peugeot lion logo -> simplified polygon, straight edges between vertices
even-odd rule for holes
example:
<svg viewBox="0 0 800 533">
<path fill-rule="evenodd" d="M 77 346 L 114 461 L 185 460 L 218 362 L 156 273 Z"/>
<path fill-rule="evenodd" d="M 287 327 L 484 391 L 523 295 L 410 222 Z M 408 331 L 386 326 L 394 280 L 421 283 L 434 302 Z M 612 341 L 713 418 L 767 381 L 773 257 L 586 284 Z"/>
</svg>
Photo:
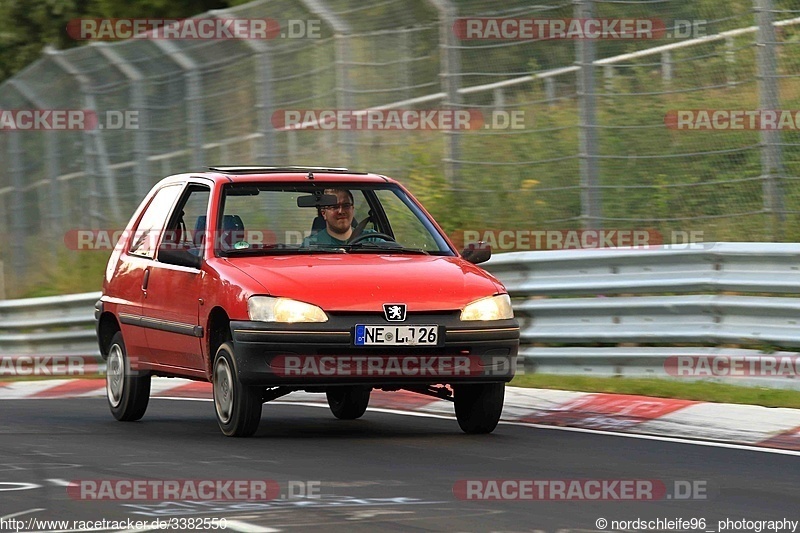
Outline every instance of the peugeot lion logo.
<svg viewBox="0 0 800 533">
<path fill-rule="evenodd" d="M 405 321 L 406 317 L 406 304 L 383 304 L 383 307 L 386 320 L 392 322 L 396 322 Z"/>
</svg>

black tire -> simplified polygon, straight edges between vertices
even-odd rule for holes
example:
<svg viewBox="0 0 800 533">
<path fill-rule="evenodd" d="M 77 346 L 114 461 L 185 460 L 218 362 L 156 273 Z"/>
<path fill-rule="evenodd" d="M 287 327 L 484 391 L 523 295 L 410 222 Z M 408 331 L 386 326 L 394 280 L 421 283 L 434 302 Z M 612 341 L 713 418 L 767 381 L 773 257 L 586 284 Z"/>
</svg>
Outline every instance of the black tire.
<svg viewBox="0 0 800 533">
<path fill-rule="evenodd" d="M 496 427 L 501 417 L 504 400 L 505 383 L 499 383 L 454 385 L 454 392 L 455 413 L 460 427 L 466 434 L 482 434 L 491 433 Z"/>
<path fill-rule="evenodd" d="M 336 418 L 344 420 L 352 420 L 360 418 L 365 412 L 368 406 L 370 398 L 371 387 L 363 386 L 341 386 L 337 387 L 331 387 L 326 390 L 326 395 L 330 409 Z"/>
<path fill-rule="evenodd" d="M 261 388 L 242 384 L 239 380 L 233 355 L 233 346 L 228 342 L 220 346 L 215 356 L 212 377 L 215 412 L 220 429 L 226 436 L 237 437 L 248 437 L 253 435 L 256 431 L 260 422 L 263 400 Z"/>
<path fill-rule="evenodd" d="M 132 369 L 121 332 L 118 331 L 112 338 L 107 358 L 106 384 L 107 400 L 112 414 L 118 421 L 135 421 L 141 419 L 145 413 L 149 402 L 151 378 L 149 374 L 142 374 Z"/>
</svg>

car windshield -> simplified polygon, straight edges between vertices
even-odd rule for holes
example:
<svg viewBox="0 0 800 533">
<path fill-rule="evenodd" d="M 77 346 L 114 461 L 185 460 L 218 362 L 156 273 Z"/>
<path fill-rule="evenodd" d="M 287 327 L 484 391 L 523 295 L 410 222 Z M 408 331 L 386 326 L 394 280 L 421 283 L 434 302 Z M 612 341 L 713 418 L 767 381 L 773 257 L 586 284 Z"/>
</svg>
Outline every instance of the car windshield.
<svg viewBox="0 0 800 533">
<path fill-rule="evenodd" d="M 402 189 L 393 184 L 320 184 L 313 186 L 289 184 L 260 183 L 226 184 L 223 194 L 220 219 L 217 227 L 220 237 L 217 243 L 217 254 L 222 256 L 333 253 L 386 253 L 439 255 L 454 256 L 455 254 L 435 226 Z"/>
</svg>

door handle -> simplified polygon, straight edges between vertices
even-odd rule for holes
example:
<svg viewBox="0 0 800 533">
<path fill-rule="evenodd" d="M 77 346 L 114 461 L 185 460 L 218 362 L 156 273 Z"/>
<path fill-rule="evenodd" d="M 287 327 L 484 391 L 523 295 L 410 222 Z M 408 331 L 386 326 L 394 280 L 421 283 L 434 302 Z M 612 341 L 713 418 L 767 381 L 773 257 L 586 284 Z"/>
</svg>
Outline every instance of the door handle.
<svg viewBox="0 0 800 533">
<path fill-rule="evenodd" d="M 146 294 L 147 287 L 148 285 L 150 272 L 149 268 L 145 270 L 143 278 L 142 287 L 142 291 Z"/>
</svg>

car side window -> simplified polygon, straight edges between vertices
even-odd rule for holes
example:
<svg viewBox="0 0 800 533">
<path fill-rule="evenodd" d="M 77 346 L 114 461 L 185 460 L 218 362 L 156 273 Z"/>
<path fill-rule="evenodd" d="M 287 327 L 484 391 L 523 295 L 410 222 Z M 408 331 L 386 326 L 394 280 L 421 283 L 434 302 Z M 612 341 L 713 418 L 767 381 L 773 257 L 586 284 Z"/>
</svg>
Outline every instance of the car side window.
<svg viewBox="0 0 800 533">
<path fill-rule="evenodd" d="M 132 243 L 129 250 L 129 254 L 150 258 L 154 258 L 159 240 L 172 206 L 183 188 L 181 184 L 167 185 L 160 189 L 151 200 L 133 234 Z"/>
<path fill-rule="evenodd" d="M 189 250 L 198 255 L 205 241 L 207 225 L 206 218 L 210 195 L 210 190 L 207 186 L 192 184 L 187 189 L 175 209 L 166 229 L 162 245 L 170 245 L 174 248 Z"/>
</svg>

